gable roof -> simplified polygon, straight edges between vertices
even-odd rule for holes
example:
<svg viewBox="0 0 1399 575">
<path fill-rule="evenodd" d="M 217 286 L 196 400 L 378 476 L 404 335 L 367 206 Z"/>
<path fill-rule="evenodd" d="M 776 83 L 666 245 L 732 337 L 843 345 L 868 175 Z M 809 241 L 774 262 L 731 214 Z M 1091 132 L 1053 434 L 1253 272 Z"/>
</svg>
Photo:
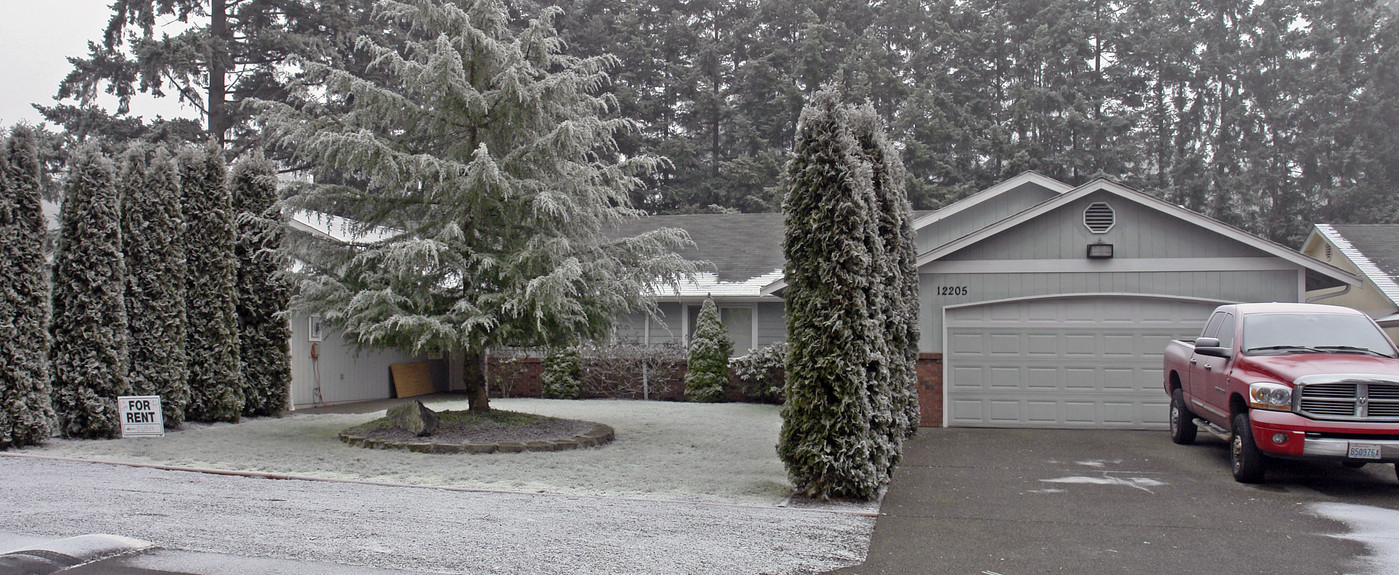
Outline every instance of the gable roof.
<svg viewBox="0 0 1399 575">
<path fill-rule="evenodd" d="M 668 227 L 686 230 L 695 246 L 677 251 L 685 259 L 710 262 L 715 268 L 696 274 L 695 282 L 682 282 L 679 294 L 657 294 L 685 297 L 761 297 L 761 287 L 782 277 L 784 258 L 782 247 L 784 232 L 784 218 L 782 213 L 745 213 L 741 214 L 708 214 L 648 216 L 622 224 L 616 233 L 618 237 L 634 236 L 645 232 Z"/>
<path fill-rule="evenodd" d="M 1324 237 L 1344 255 L 1395 305 L 1399 307 L 1399 224 L 1317 224 L 1314 231 Z"/>
<path fill-rule="evenodd" d="M 1012 178 L 963 198 L 939 209 L 916 218 L 913 223 L 913 229 L 916 231 L 931 224 L 951 217 L 959 213 L 1027 184 L 1035 184 L 1047 189 L 1056 194 L 1062 194 L 1073 189 L 1070 185 L 1033 171 L 1026 171 Z"/>
<path fill-rule="evenodd" d="M 1012 228 L 1096 192 L 1103 191 L 1206 229 L 1306 269 L 1309 276 L 1322 280 L 1332 280 L 1331 285 L 1359 285 L 1359 279 L 1345 271 L 1310 257 L 1297 251 L 1179 206 L 1174 205 L 1106 179 L 1099 178 L 988 226 L 919 255 L 916 266 L 921 267 L 983 240 Z"/>
</svg>

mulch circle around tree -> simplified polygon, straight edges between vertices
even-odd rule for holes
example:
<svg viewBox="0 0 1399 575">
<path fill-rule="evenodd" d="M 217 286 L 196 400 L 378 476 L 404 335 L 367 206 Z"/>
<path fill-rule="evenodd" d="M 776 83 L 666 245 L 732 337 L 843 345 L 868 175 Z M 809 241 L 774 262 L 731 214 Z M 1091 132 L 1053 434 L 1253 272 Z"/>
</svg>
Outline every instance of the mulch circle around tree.
<svg viewBox="0 0 1399 575">
<path fill-rule="evenodd" d="M 615 431 L 609 426 L 593 422 L 555 418 L 497 410 L 483 416 L 462 411 L 445 411 L 438 413 L 440 420 L 437 430 L 430 435 L 421 437 L 388 423 L 387 418 L 382 418 L 345 430 L 338 435 L 341 440 L 352 445 L 370 448 L 399 449 L 423 453 L 497 453 L 562 451 L 603 445 L 615 439 Z"/>
</svg>

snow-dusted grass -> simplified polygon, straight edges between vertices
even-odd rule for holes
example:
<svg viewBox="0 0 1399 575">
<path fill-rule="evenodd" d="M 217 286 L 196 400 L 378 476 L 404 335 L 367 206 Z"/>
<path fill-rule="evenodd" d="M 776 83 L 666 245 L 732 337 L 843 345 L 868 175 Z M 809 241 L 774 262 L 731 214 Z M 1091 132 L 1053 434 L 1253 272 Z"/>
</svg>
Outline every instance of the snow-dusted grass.
<svg viewBox="0 0 1399 575">
<path fill-rule="evenodd" d="M 346 445 L 336 437 L 340 431 L 385 415 L 383 411 L 365 414 L 294 414 L 279 418 L 253 418 L 238 424 L 189 424 L 160 438 L 107 440 L 52 440 L 36 453 L 52 456 L 415 484 L 548 493 L 596 495 L 766 505 L 779 504 L 792 489 L 775 451 L 781 420 L 776 406 L 744 404 L 702 404 L 605 400 L 569 401 L 530 399 L 492 399 L 494 408 L 603 423 L 616 429 L 616 441 L 603 447 L 551 453 L 424 454 L 395 450 L 374 450 Z M 428 403 L 435 411 L 467 409 L 464 400 Z"/>
</svg>

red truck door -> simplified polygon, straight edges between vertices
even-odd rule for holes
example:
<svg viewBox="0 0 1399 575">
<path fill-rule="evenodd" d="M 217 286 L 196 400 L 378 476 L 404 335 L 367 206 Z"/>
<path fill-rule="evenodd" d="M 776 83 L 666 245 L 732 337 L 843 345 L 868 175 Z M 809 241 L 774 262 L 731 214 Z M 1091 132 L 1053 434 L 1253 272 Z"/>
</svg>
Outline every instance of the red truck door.
<svg viewBox="0 0 1399 575">
<path fill-rule="evenodd" d="M 1192 401 L 1198 403 L 1189 407 L 1197 414 L 1223 427 L 1228 428 L 1228 368 L 1233 358 L 1223 358 L 1192 353 L 1190 360 L 1190 381 Z M 1223 311 L 1214 313 L 1201 336 L 1220 339 L 1219 347 L 1232 350 L 1234 341 L 1234 315 Z"/>
</svg>

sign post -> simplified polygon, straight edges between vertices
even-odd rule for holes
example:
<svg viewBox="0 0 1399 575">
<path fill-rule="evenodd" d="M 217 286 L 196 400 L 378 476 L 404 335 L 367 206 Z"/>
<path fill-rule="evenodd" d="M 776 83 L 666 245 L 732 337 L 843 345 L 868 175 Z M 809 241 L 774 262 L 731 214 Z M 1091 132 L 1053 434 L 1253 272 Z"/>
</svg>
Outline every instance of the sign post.
<svg viewBox="0 0 1399 575">
<path fill-rule="evenodd" d="M 121 434 L 122 438 L 137 437 L 164 437 L 163 414 L 159 395 L 152 396 L 118 396 L 118 409 L 121 427 Z"/>
</svg>

